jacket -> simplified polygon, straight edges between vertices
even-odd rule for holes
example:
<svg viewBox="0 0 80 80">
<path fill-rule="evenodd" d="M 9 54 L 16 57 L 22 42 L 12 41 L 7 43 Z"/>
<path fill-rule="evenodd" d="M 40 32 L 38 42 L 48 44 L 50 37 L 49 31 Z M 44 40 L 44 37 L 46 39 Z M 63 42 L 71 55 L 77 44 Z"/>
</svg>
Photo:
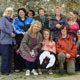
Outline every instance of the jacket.
<svg viewBox="0 0 80 80">
<path fill-rule="evenodd" d="M 42 46 L 41 50 L 45 50 L 44 49 L 45 46 L 48 50 L 49 51 L 50 51 L 56 54 L 56 45 L 54 41 L 50 41 L 46 44 L 44 40 L 42 42 Z"/>
<path fill-rule="evenodd" d="M 62 52 L 62 53 L 67 54 L 67 53 L 70 54 L 71 57 L 69 57 L 75 61 L 77 49 L 77 47 L 75 43 L 74 41 L 73 43 L 73 41 L 69 34 L 68 33 L 66 40 L 64 37 L 63 39 L 61 35 L 59 39 L 58 38 L 57 48 L 56 46 L 57 52 L 58 54 Z"/>
<path fill-rule="evenodd" d="M 23 21 L 18 17 L 16 18 L 15 19 L 13 24 L 14 26 L 15 34 L 22 34 L 27 31 L 29 30 L 27 29 L 29 29 L 31 24 L 34 20 L 33 19 L 29 17 L 25 17 L 25 20 Z"/>
<path fill-rule="evenodd" d="M 23 55 L 30 52 L 31 45 L 32 39 L 32 31 L 27 31 L 24 36 L 20 46 L 20 49 Z M 40 32 L 38 32 L 36 38 L 37 42 L 34 48 L 32 49 L 35 51 L 37 51 L 40 46 L 40 45 L 42 41 L 42 36 Z"/>
<path fill-rule="evenodd" d="M 49 27 L 51 31 L 52 33 L 53 31 L 53 39 L 60 36 L 60 29 L 56 28 L 56 24 L 65 25 L 67 25 L 69 28 L 69 26 L 64 16 L 62 14 L 60 15 L 61 19 L 59 21 L 56 19 L 56 15 L 52 16 L 49 22 Z"/>
<path fill-rule="evenodd" d="M 4 16 L 0 18 L 0 44 L 16 44 L 15 38 L 13 38 L 11 37 L 11 33 L 15 31 L 14 30 L 12 23 L 13 23 L 13 19 L 7 16 Z"/>
</svg>

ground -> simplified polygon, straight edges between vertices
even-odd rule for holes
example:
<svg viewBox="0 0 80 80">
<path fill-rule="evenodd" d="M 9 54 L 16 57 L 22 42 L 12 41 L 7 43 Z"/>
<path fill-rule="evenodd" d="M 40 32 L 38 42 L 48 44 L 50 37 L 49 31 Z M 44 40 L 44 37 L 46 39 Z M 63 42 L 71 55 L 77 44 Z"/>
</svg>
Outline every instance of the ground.
<svg viewBox="0 0 80 80">
<path fill-rule="evenodd" d="M 9 75 L 0 75 L 0 80 L 80 80 L 80 71 L 75 73 L 76 74 L 66 74 L 62 75 L 56 74 L 55 71 L 53 75 L 48 75 L 48 73 L 43 73 L 45 74 L 36 76 L 32 75 L 29 77 L 25 76 L 25 71 L 23 72 L 17 73 L 13 73 Z"/>
</svg>

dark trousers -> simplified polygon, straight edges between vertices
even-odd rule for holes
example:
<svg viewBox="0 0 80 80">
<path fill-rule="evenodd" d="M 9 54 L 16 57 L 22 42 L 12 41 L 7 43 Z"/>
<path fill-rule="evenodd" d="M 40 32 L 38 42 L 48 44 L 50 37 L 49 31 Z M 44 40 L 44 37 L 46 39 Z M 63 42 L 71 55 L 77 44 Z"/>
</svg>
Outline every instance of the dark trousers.
<svg viewBox="0 0 80 80">
<path fill-rule="evenodd" d="M 1 72 L 6 73 L 7 72 L 11 72 L 11 68 L 12 58 L 12 45 L 0 45 L 2 57 L 1 60 Z"/>
<path fill-rule="evenodd" d="M 77 71 L 79 70 L 80 72 L 80 57 L 79 55 L 76 59 L 76 66 L 75 64 L 76 68 L 76 72 Z"/>
<path fill-rule="evenodd" d="M 36 69 L 37 65 L 35 60 L 35 62 L 31 62 L 27 61 L 25 62 L 26 64 L 26 69 L 29 70 Z"/>
<path fill-rule="evenodd" d="M 16 51 L 20 46 L 23 36 L 21 33 L 20 35 L 16 35 L 16 48 L 14 50 L 14 69 L 19 69 L 20 70 L 25 69 L 25 60 L 18 54 L 16 54 Z"/>
</svg>

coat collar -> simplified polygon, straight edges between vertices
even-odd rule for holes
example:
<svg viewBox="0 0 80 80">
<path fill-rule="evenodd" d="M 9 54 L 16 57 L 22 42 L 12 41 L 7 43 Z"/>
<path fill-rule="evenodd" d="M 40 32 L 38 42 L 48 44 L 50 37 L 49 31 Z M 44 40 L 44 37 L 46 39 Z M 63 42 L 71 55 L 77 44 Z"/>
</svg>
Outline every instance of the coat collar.
<svg viewBox="0 0 80 80">
<path fill-rule="evenodd" d="M 13 19 L 8 16 L 4 16 L 9 22 L 13 22 Z"/>
<path fill-rule="evenodd" d="M 67 34 L 67 38 L 66 39 L 70 39 L 71 38 L 69 34 Z M 66 38 L 61 37 L 63 36 L 62 35 L 60 35 L 60 39 L 63 40 Z"/>
<path fill-rule="evenodd" d="M 32 30 L 28 32 L 29 36 L 32 37 Z M 38 36 L 40 32 L 37 32 L 37 34 Z"/>
</svg>

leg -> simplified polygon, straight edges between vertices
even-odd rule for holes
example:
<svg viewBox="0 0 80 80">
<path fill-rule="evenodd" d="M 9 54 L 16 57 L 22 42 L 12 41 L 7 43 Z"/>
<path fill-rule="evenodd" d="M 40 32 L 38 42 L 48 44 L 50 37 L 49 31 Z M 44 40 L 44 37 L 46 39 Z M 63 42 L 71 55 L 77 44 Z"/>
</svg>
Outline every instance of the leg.
<svg viewBox="0 0 80 80">
<path fill-rule="evenodd" d="M 9 51 L 8 62 L 8 67 L 9 71 L 7 72 L 11 72 L 11 68 L 12 62 L 12 45 L 9 45 Z"/>
<path fill-rule="evenodd" d="M 14 51 L 14 69 L 17 70 L 25 69 L 25 65 L 26 67 L 25 62 L 25 61 L 20 55 L 16 54 L 16 51 L 20 46 L 21 41 L 23 37 L 23 35 L 16 35 L 16 44 L 17 42 L 16 49 Z"/>
<path fill-rule="evenodd" d="M 32 62 L 32 66 L 31 69 L 32 69 L 31 73 L 34 75 L 38 75 L 38 74 L 35 69 L 36 69 L 36 61 L 34 62 Z"/>
<path fill-rule="evenodd" d="M 32 66 L 31 69 L 36 69 L 37 64 L 36 61 L 34 62 L 32 62 Z"/>
<path fill-rule="evenodd" d="M 9 71 L 8 68 L 8 63 L 9 51 L 9 45 L 1 45 L 1 50 L 2 56 L 1 60 L 2 58 L 1 63 L 1 72 L 3 73 L 7 73 Z"/>
<path fill-rule="evenodd" d="M 64 70 L 64 64 L 66 57 L 64 53 L 59 53 L 58 55 L 59 67 L 60 72 L 62 72 L 63 74 Z"/>
<path fill-rule="evenodd" d="M 68 61 L 67 64 L 67 72 L 71 74 L 74 73 L 75 73 L 75 64 L 74 60 L 70 59 L 69 63 Z"/>
<path fill-rule="evenodd" d="M 26 65 L 26 74 L 24 75 L 29 76 L 30 76 L 31 64 L 31 62 L 27 61 L 25 61 Z"/>
<path fill-rule="evenodd" d="M 26 68 L 27 70 L 31 70 L 31 62 L 27 61 L 25 61 L 26 63 Z"/>
<path fill-rule="evenodd" d="M 76 59 L 76 64 L 75 65 L 76 71 L 79 71 L 80 69 L 80 57 L 79 55 Z"/>
</svg>

